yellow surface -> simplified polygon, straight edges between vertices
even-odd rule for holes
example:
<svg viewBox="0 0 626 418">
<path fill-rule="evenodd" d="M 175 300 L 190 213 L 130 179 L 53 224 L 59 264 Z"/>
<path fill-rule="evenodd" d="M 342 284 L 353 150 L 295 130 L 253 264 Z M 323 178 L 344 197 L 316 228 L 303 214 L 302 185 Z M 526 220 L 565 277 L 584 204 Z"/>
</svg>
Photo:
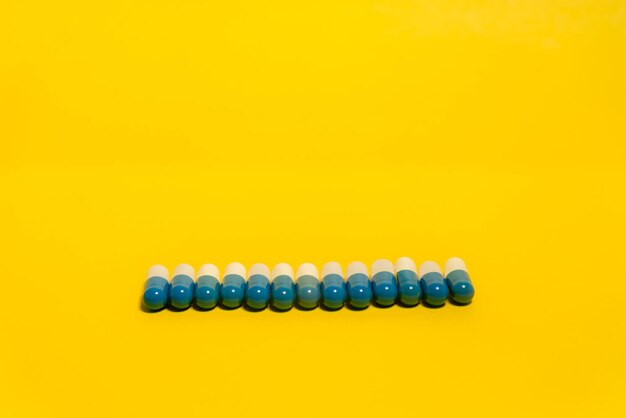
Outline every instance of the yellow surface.
<svg viewBox="0 0 626 418">
<path fill-rule="evenodd" d="M 625 265 L 626 11 L 623 1 L 332 1 L 292 2 L 108 1 L 0 2 L 0 247 L 2 263 L 0 324 L 0 418 L 34 417 L 385 416 L 544 417 L 626 417 Z M 403 255 L 442 262 L 453 254 L 466 259 L 478 293 L 472 306 L 328 312 L 250 313 L 245 310 L 146 314 L 138 308 L 146 270 L 152 263 L 215 263 L 222 268 L 229 262 L 312 262 L 393 259 Z"/>
</svg>

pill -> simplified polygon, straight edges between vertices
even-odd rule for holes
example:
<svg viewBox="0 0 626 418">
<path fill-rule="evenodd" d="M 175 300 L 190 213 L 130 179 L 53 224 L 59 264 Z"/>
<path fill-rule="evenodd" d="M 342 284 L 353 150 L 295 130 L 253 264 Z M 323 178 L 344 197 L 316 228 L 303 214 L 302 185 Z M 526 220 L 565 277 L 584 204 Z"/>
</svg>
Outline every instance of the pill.
<svg viewBox="0 0 626 418">
<path fill-rule="evenodd" d="M 335 262 L 327 262 L 322 269 L 322 279 L 320 288 L 321 292 L 322 305 L 326 308 L 332 310 L 340 309 L 344 305 L 346 298 L 346 291 L 343 273 L 340 263 Z"/>
<path fill-rule="evenodd" d="M 373 263 L 371 268 L 373 299 L 376 304 L 383 307 L 387 307 L 394 304 L 398 294 L 395 272 L 393 263 L 389 260 L 381 259 Z"/>
<path fill-rule="evenodd" d="M 290 309 L 293 307 L 295 298 L 295 287 L 293 278 L 294 276 L 293 270 L 291 266 L 285 263 L 279 263 L 272 269 L 271 278 L 271 303 L 273 308 L 280 311 L 285 311 Z"/>
<path fill-rule="evenodd" d="M 220 297 L 222 305 L 227 308 L 233 309 L 242 305 L 244 299 L 246 282 L 245 278 L 246 274 L 246 268 L 240 263 L 235 262 L 227 265 L 224 274 L 220 291 Z"/>
<path fill-rule="evenodd" d="M 198 272 L 194 296 L 194 301 L 197 308 L 206 310 L 214 308 L 218 304 L 219 300 L 220 277 L 219 270 L 214 264 L 206 264 L 201 266 Z"/>
<path fill-rule="evenodd" d="M 155 311 L 163 309 L 167 305 L 169 290 L 169 272 L 164 266 L 158 265 L 153 265 L 148 271 L 143 293 L 142 302 L 143 306 L 148 310 Z"/>
<path fill-rule="evenodd" d="M 448 288 L 446 284 L 440 268 L 438 264 L 432 261 L 426 261 L 420 265 L 419 271 L 420 283 L 422 290 L 424 302 L 428 305 L 435 307 L 444 305 L 448 295 Z"/>
<path fill-rule="evenodd" d="M 256 310 L 261 310 L 267 307 L 270 296 L 270 269 L 264 264 L 259 263 L 251 266 L 248 274 L 248 278 L 246 286 L 245 295 L 246 306 L 251 309 Z"/>
<path fill-rule="evenodd" d="M 296 295 L 296 302 L 301 309 L 312 309 L 318 306 L 321 297 L 319 279 L 317 267 L 310 263 L 304 263 L 299 266 L 296 273 L 296 283 L 295 287 Z"/>
<path fill-rule="evenodd" d="M 413 260 L 407 257 L 401 257 L 395 262 L 395 267 L 398 285 L 399 302 L 407 306 L 413 306 L 418 305 L 422 297 L 422 293 L 416 270 L 416 266 Z"/>
<path fill-rule="evenodd" d="M 191 304 L 193 299 L 195 285 L 194 280 L 195 275 L 194 268 L 188 264 L 181 264 L 175 267 L 170 285 L 169 297 L 171 306 L 176 309 L 185 309 L 192 305 Z"/>
<path fill-rule="evenodd" d="M 372 296 L 371 283 L 368 275 L 368 271 L 366 265 L 360 262 L 352 262 L 347 267 L 346 279 L 347 301 L 351 308 L 360 309 L 364 309 L 368 307 L 371 302 Z"/>
<path fill-rule="evenodd" d="M 453 257 L 446 261 L 444 268 L 446 282 L 449 288 L 451 300 L 459 304 L 468 304 L 472 301 L 474 294 L 474 288 L 466 267 L 465 263 L 461 258 Z"/>
</svg>

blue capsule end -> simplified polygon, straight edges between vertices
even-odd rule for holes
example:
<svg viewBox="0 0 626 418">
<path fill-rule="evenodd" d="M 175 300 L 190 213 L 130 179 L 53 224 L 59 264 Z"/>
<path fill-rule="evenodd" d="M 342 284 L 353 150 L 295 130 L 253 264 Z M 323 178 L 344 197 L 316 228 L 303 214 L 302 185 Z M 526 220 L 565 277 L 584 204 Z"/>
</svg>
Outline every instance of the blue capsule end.
<svg viewBox="0 0 626 418">
<path fill-rule="evenodd" d="M 301 309 L 313 309 L 318 306 L 321 298 L 320 286 L 317 277 L 305 275 L 298 278 L 295 286 L 296 294 L 296 302 Z"/>
<path fill-rule="evenodd" d="M 346 287 L 342 276 L 338 274 L 328 274 L 323 278 L 320 286 L 321 294 L 321 302 L 323 307 L 330 310 L 336 310 L 341 308 L 344 306 L 346 298 Z"/>
<path fill-rule="evenodd" d="M 345 286 L 323 286 L 322 293 L 322 302 L 324 307 L 328 309 L 334 310 L 342 308 L 345 302 L 346 296 Z"/>
<path fill-rule="evenodd" d="M 399 302 L 407 306 L 413 306 L 418 305 L 422 297 L 421 286 L 417 280 L 413 283 L 403 283 L 399 285 Z"/>
<path fill-rule="evenodd" d="M 244 290 L 236 286 L 228 285 L 222 285 L 221 291 L 220 293 L 222 301 L 223 306 L 227 308 L 236 308 L 242 305 L 244 296 Z"/>
<path fill-rule="evenodd" d="M 180 275 L 174 277 L 170 286 L 169 297 L 171 306 L 176 309 L 186 309 L 190 307 L 193 299 L 194 289 L 194 283 L 192 277 Z"/>
<path fill-rule="evenodd" d="M 474 296 L 474 288 L 471 282 L 458 282 L 453 284 L 448 280 L 446 280 L 448 286 L 450 290 L 450 297 L 453 302 L 464 305 L 471 303 Z"/>
<path fill-rule="evenodd" d="M 207 310 L 214 308 L 217 304 L 219 300 L 219 282 L 215 277 L 209 276 L 200 276 L 197 280 L 194 297 L 195 306 L 200 309 Z"/>
<path fill-rule="evenodd" d="M 269 281 L 264 285 L 253 285 L 247 287 L 245 296 L 246 300 L 246 306 L 254 310 L 260 310 L 266 308 L 268 304 L 270 296 L 270 290 Z"/>
<path fill-rule="evenodd" d="M 450 299 L 455 303 L 463 305 L 471 303 L 474 296 L 474 288 L 471 280 L 466 270 L 456 269 L 447 273 L 446 279 L 446 283 L 450 291 Z M 456 259 L 451 259 L 450 261 Z"/>
<path fill-rule="evenodd" d="M 374 301 L 377 305 L 384 306 L 390 306 L 394 304 L 397 297 L 397 286 L 390 284 L 380 284 L 373 287 L 373 293 Z"/>
<path fill-rule="evenodd" d="M 165 279 L 161 279 L 166 283 L 161 286 L 150 286 L 146 285 L 146 289 L 144 291 L 142 301 L 143 306 L 148 310 L 153 311 L 157 311 L 162 309 L 166 306 L 168 298 L 168 288 L 169 284 Z"/>
<path fill-rule="evenodd" d="M 284 275 L 274 278 L 271 285 L 271 303 L 273 308 L 280 311 L 285 311 L 290 309 L 293 307 L 295 298 L 295 286 L 291 277 Z"/>
<path fill-rule="evenodd" d="M 448 288 L 443 278 L 434 280 L 427 280 L 425 275 L 420 281 L 420 284 L 422 288 L 423 295 L 423 299 L 426 304 L 434 307 L 438 307 L 444 305 L 448 297 Z M 431 274 L 439 274 L 437 273 L 428 273 Z"/>
</svg>

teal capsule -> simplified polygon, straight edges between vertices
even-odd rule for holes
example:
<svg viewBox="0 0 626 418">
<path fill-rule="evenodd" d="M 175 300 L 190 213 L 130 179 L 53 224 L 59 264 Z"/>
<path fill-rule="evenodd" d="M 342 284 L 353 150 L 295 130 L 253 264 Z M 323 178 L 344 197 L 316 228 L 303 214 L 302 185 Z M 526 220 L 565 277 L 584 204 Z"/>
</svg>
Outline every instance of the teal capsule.
<svg viewBox="0 0 626 418">
<path fill-rule="evenodd" d="M 395 262 L 395 267 L 398 285 L 398 299 L 400 303 L 406 306 L 413 306 L 418 305 L 422 297 L 422 293 L 414 261 L 407 257 L 401 257 Z"/>
<path fill-rule="evenodd" d="M 221 302 L 224 307 L 232 309 L 240 307 L 243 303 L 244 299 L 246 282 L 245 278 L 246 274 L 246 269 L 241 263 L 230 263 L 225 270 L 220 290 L 220 294 Z"/>
<path fill-rule="evenodd" d="M 347 270 L 346 288 L 347 294 L 347 302 L 349 306 L 355 309 L 365 309 L 370 305 L 372 298 L 372 290 L 367 268 L 362 262 L 353 262 L 348 265 Z"/>
<path fill-rule="evenodd" d="M 206 310 L 214 308 L 219 302 L 220 279 L 219 270 L 214 264 L 205 264 L 199 268 L 194 295 L 194 299 L 195 307 L 199 309 Z"/>
<path fill-rule="evenodd" d="M 142 304 L 145 309 L 151 311 L 157 311 L 163 309 L 167 304 L 169 292 L 169 274 L 168 269 L 160 265 L 155 265 L 150 268 L 148 272 L 146 281 L 144 285 L 144 289 L 142 299 Z"/>
<path fill-rule="evenodd" d="M 313 309 L 319 305 L 321 296 L 318 272 L 317 268 L 313 264 L 305 263 L 298 267 L 296 275 L 296 283 L 295 287 L 296 295 L 296 302 L 301 309 Z"/>
<path fill-rule="evenodd" d="M 443 306 L 448 298 L 448 288 L 446 284 L 440 268 L 438 264 L 432 261 L 428 261 L 421 264 L 419 271 L 420 283 L 422 290 L 424 302 L 428 305 L 434 307 Z"/>
<path fill-rule="evenodd" d="M 380 259 L 382 260 L 376 260 L 372 265 L 371 276 L 373 297 L 374 303 L 379 306 L 386 307 L 392 306 L 395 303 L 398 293 L 395 273 L 393 264 L 388 260 Z"/>
<path fill-rule="evenodd" d="M 169 294 L 170 304 L 174 309 L 180 309 L 178 310 L 186 309 L 190 307 L 193 299 L 195 286 L 194 280 L 195 274 L 193 267 L 187 264 L 181 264 L 176 267 L 174 271 L 170 286 Z"/>
<path fill-rule="evenodd" d="M 465 263 L 461 258 L 454 257 L 447 260 L 444 266 L 444 270 L 447 284 L 450 291 L 450 298 L 452 301 L 463 305 L 471 303 L 474 296 L 474 288 L 466 267 Z"/>
<path fill-rule="evenodd" d="M 346 288 L 342 269 L 339 263 L 333 262 L 329 262 L 324 265 L 322 269 L 322 278 L 320 288 L 322 305 L 329 310 L 336 310 L 341 308 L 344 306 L 346 299 Z"/>
<path fill-rule="evenodd" d="M 271 275 L 271 285 L 270 289 L 271 293 L 271 304 L 273 308 L 279 311 L 286 311 L 290 309 L 294 306 L 295 296 L 295 286 L 293 278 L 294 276 L 293 270 L 290 265 L 283 263 L 278 263 L 273 269 Z"/>
<path fill-rule="evenodd" d="M 247 307 L 253 310 L 261 310 L 267 307 L 270 297 L 270 270 L 265 264 L 255 264 L 250 267 L 245 293 L 245 299 Z"/>
</svg>

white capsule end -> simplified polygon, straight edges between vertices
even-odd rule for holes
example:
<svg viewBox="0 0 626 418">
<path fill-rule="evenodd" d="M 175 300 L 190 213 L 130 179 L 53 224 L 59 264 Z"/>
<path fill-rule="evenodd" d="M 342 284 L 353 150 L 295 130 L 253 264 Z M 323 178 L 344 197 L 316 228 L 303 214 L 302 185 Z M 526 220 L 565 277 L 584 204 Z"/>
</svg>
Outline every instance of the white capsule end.
<svg viewBox="0 0 626 418">
<path fill-rule="evenodd" d="M 173 277 L 174 277 L 178 275 L 185 275 L 191 277 L 193 280 L 195 277 L 195 271 L 193 267 L 191 265 L 187 264 L 181 264 L 177 266 L 176 266 L 174 271 L 173 273 Z"/>
<path fill-rule="evenodd" d="M 420 278 L 429 273 L 436 272 L 441 274 L 441 270 L 439 266 L 436 262 L 432 261 L 426 261 L 421 264 L 419 268 L 419 276 Z"/>
<path fill-rule="evenodd" d="M 284 275 L 289 276 L 293 281 L 294 273 L 292 268 L 289 264 L 285 263 L 280 263 L 276 265 L 275 265 L 271 273 L 271 280 L 279 276 Z"/>
<path fill-rule="evenodd" d="M 220 276 L 218 267 L 212 264 L 203 264 L 198 271 L 198 277 L 206 276 L 210 276 L 215 278 L 219 281 L 220 280 Z"/>
<path fill-rule="evenodd" d="M 305 275 L 310 275 L 315 277 L 319 279 L 318 272 L 318 270 L 316 266 L 310 263 L 303 263 L 297 268 L 296 277 L 297 278 L 298 278 Z"/>
<path fill-rule="evenodd" d="M 457 257 L 455 257 L 448 259 L 445 263 L 444 268 L 445 276 L 446 276 L 451 272 L 457 270 L 462 270 L 466 272 L 467 272 L 467 268 L 465 262 L 461 259 Z"/>
<path fill-rule="evenodd" d="M 147 277 L 148 279 L 152 277 L 161 277 L 167 280 L 169 280 L 169 272 L 167 268 L 161 265 L 154 265 L 148 270 Z"/>
<path fill-rule="evenodd" d="M 236 262 L 235 262 L 228 264 L 225 269 L 224 276 L 232 274 L 238 275 L 245 278 L 246 276 L 246 269 L 244 265 L 240 263 Z"/>
<path fill-rule="evenodd" d="M 256 263 L 258 264 L 253 264 L 250 268 L 248 272 L 248 278 L 256 274 L 262 275 L 268 278 L 269 280 L 270 274 L 270 270 L 267 265 L 260 263 Z"/>
<path fill-rule="evenodd" d="M 343 272 L 342 268 L 340 264 L 336 262 L 328 262 L 323 266 L 322 271 L 322 278 L 323 278 L 328 275 L 333 274 L 340 275 L 343 279 Z"/>
<path fill-rule="evenodd" d="M 380 259 L 373 262 L 371 269 L 371 273 L 372 277 L 376 274 L 380 272 L 389 272 L 393 274 L 395 274 L 394 266 L 392 262 L 388 260 L 384 259 Z"/>
<path fill-rule="evenodd" d="M 355 274 L 363 274 L 368 275 L 368 271 L 367 267 L 364 263 L 356 261 L 351 263 L 347 266 L 347 270 L 346 275 L 348 278 Z"/>
<path fill-rule="evenodd" d="M 396 272 L 398 272 L 403 270 L 407 270 L 411 271 L 416 272 L 416 267 L 415 263 L 411 258 L 407 257 L 400 257 L 396 262 L 394 267 L 395 267 Z"/>
</svg>

